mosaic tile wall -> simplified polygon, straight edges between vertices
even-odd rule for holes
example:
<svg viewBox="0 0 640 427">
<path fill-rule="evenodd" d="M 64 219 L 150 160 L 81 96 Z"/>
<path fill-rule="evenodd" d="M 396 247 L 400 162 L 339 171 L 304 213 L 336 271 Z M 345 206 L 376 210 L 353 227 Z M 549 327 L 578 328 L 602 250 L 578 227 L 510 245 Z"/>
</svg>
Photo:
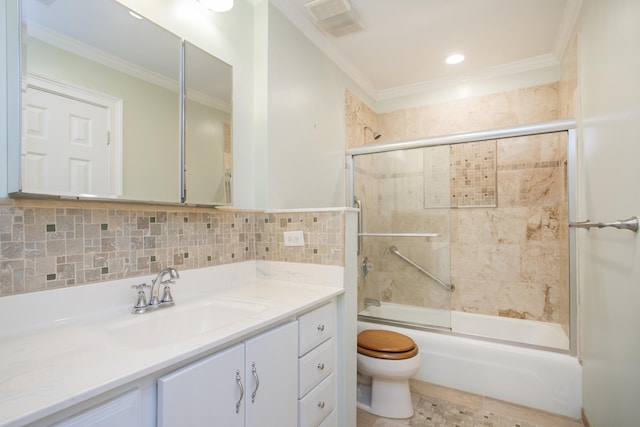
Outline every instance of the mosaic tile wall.
<svg viewBox="0 0 640 427">
<path fill-rule="evenodd" d="M 342 242 L 344 242 L 344 215 L 337 212 L 297 213 L 292 212 L 288 213 L 268 214 L 259 214 L 255 215 L 256 225 L 255 241 L 256 253 L 256 258 L 262 260 L 309 263 L 329 265 L 344 265 L 344 254 Z M 305 247 L 286 247 L 283 243 L 283 231 L 303 231 L 305 242 Z"/>
<path fill-rule="evenodd" d="M 424 149 L 424 176 L 425 208 L 474 207 L 496 206 L 497 202 L 496 175 L 496 140 L 445 146 L 437 146 Z"/>
<path fill-rule="evenodd" d="M 450 149 L 451 184 L 450 201 L 450 207 L 461 207 L 496 206 L 496 140 L 452 145 Z"/>
<path fill-rule="evenodd" d="M 343 265 L 342 213 L 334 211 L 290 214 L 286 213 L 268 214 L 250 211 L 237 212 L 198 208 L 170 208 L 148 205 L 105 204 L 74 202 L 45 202 L 0 200 L 0 296 L 152 274 L 167 266 L 174 266 L 179 269 L 191 269 L 256 259 L 335 265 Z M 283 230 L 303 230 L 307 244 L 303 247 L 284 248 Z"/>
</svg>

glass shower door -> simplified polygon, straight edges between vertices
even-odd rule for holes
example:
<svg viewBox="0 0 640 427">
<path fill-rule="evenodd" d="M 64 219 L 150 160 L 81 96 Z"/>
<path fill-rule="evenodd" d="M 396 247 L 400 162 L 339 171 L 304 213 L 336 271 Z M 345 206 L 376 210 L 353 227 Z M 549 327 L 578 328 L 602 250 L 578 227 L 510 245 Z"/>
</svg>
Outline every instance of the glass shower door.
<svg viewBox="0 0 640 427">
<path fill-rule="evenodd" d="M 359 314 L 367 320 L 415 326 L 426 326 L 450 329 L 452 288 L 450 271 L 451 259 L 450 162 L 448 145 L 414 149 L 392 151 L 354 156 L 354 195 L 361 210 L 361 218 L 358 290 Z"/>
</svg>

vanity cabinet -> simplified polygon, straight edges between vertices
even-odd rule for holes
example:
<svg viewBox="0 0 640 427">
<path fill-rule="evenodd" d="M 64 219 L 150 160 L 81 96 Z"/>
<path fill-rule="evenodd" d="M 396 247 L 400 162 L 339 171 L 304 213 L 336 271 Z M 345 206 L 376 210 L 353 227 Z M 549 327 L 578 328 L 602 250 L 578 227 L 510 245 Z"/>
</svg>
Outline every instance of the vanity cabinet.
<svg viewBox="0 0 640 427">
<path fill-rule="evenodd" d="M 141 393 L 139 389 L 134 389 L 115 398 L 104 403 L 99 404 L 79 414 L 72 416 L 54 424 L 48 424 L 54 427 L 110 427 L 114 426 L 123 427 L 140 427 L 142 423 L 141 410 Z"/>
<path fill-rule="evenodd" d="M 335 327 L 336 321 L 336 305 L 334 301 L 298 317 L 299 331 L 298 362 L 299 377 L 298 384 L 298 427 L 315 427 L 319 426 L 328 427 L 336 425 L 336 376 L 334 372 L 336 363 Z"/>
<path fill-rule="evenodd" d="M 296 424 L 296 403 L 298 379 L 297 365 L 298 331 L 297 322 L 291 322 L 242 342 L 160 378 L 158 382 L 158 427 L 189 426 L 222 426 L 227 427 L 256 426 L 292 426 Z"/>
</svg>

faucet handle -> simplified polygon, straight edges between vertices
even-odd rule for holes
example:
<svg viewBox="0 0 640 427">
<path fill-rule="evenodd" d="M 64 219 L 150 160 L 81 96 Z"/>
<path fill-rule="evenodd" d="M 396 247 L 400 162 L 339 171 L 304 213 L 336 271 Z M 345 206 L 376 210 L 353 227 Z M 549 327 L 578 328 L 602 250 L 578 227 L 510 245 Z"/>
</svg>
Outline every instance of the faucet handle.
<svg viewBox="0 0 640 427">
<path fill-rule="evenodd" d="M 134 309 L 146 307 L 147 305 L 146 295 L 144 289 L 149 287 L 150 286 L 145 283 L 144 283 L 136 285 L 132 285 L 132 288 L 138 290 L 136 303 L 134 307 Z"/>
<path fill-rule="evenodd" d="M 161 303 L 174 303 L 170 288 L 167 283 L 175 283 L 172 281 L 167 281 L 169 282 L 164 282 L 165 285 L 163 291 L 163 295 L 161 301 Z"/>
</svg>

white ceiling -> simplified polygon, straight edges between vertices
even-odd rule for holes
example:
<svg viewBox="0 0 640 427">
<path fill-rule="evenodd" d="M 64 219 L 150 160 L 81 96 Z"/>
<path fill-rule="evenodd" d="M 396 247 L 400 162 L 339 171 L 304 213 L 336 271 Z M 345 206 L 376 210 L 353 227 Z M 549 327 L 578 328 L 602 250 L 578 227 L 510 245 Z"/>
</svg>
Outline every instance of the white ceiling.
<svg viewBox="0 0 640 427">
<path fill-rule="evenodd" d="M 582 0 L 349 0 L 366 29 L 337 37 L 320 30 L 304 5 L 311 0 L 271 0 L 282 12 L 366 91 L 375 99 L 384 94 L 388 96 L 395 91 L 420 90 L 439 81 L 470 80 L 477 76 L 503 75 L 543 67 L 558 66 L 566 49 Z M 453 53 L 462 53 L 466 58 L 463 63 L 456 65 L 445 65 L 444 58 Z"/>
</svg>

